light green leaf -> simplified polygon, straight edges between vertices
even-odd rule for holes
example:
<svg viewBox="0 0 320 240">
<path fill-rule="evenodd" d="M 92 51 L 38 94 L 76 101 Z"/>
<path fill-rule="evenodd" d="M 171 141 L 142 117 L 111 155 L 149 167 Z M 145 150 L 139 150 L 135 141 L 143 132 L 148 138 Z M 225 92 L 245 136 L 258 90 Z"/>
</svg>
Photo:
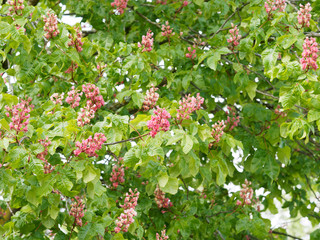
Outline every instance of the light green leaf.
<svg viewBox="0 0 320 240">
<path fill-rule="evenodd" d="M 165 187 L 162 188 L 160 187 L 162 191 L 166 192 L 167 193 L 173 194 L 173 195 L 177 193 L 179 185 L 178 183 L 178 179 L 176 178 L 169 177 L 168 181 Z"/>
<path fill-rule="evenodd" d="M 256 95 L 257 83 L 250 81 L 249 81 L 247 86 L 246 89 L 247 92 L 251 100 L 253 100 L 253 99 Z"/>
<path fill-rule="evenodd" d="M 181 145 L 182 145 L 183 151 L 185 154 L 189 153 L 189 152 L 192 148 L 193 147 L 193 143 L 192 139 L 189 135 L 185 134 L 187 135 L 183 135 L 185 136 L 183 137 Z"/>
<path fill-rule="evenodd" d="M 278 158 L 280 162 L 286 165 L 290 162 L 291 154 L 291 148 L 287 146 L 283 147 L 285 148 L 279 148 L 277 154 Z"/>
</svg>

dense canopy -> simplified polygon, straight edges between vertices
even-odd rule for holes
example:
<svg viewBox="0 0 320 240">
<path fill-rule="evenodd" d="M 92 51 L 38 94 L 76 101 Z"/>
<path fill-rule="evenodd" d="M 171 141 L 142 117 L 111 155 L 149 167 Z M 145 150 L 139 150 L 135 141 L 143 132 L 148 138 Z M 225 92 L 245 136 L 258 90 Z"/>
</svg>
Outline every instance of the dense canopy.
<svg viewBox="0 0 320 240">
<path fill-rule="evenodd" d="M 78 1 L 56 0 L 4 0 L 0 10 L 0 91 L 0 239 L 162 239 L 308 239 L 320 239 L 319 223 L 320 191 L 320 90 L 318 62 L 320 29 L 318 24 L 320 5 L 319 0 L 313 2 L 293 0 L 186 0 L 86 0 Z M 313 226 L 313 232 L 290 232 L 285 226 L 272 223 L 266 216 L 276 214 L 279 207 L 289 211 L 293 220 L 299 216 L 307 218 Z M 65 23 L 67 17 L 80 20 L 73 26 Z"/>
</svg>

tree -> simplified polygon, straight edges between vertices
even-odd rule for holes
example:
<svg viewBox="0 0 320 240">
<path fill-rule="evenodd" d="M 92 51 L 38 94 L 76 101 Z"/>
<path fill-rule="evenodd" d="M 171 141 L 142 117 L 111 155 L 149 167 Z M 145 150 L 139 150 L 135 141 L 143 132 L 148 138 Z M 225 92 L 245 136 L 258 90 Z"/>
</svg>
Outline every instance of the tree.
<svg viewBox="0 0 320 240">
<path fill-rule="evenodd" d="M 261 212 L 277 213 L 274 200 L 281 202 L 283 208 L 289 209 L 292 219 L 299 215 L 308 218 L 314 226 L 319 224 L 320 181 L 319 150 L 320 101 L 317 39 L 320 35 L 317 21 L 319 4 L 293 0 L 212 1 L 196 0 L 191 1 L 169 0 L 145 1 L 110 0 L 58 1 L 47 0 L 39 1 L 9 0 L 1 6 L 0 30 L 1 88 L 0 134 L 0 211 L 2 217 L 0 231 L 2 239 L 271 239 L 295 238 L 283 228 L 271 228 L 271 221 L 261 216 Z M 93 26 L 82 29 L 79 23 L 73 27 L 59 21 L 65 14 L 81 18 L 81 22 Z M 240 192 L 228 193 L 226 183 L 241 186 Z M 320 233 L 318 229 L 311 234 L 311 239 L 319 239 Z M 264 195 L 257 195 L 257 189 L 264 189 Z"/>
</svg>

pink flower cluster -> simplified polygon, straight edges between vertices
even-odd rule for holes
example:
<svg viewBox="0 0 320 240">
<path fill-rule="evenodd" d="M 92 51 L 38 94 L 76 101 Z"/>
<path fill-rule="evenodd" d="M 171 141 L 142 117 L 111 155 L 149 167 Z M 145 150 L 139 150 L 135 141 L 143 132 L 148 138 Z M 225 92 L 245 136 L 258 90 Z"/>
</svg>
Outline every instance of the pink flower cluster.
<svg viewBox="0 0 320 240">
<path fill-rule="evenodd" d="M 78 196 L 75 196 L 75 199 L 72 199 L 72 202 L 70 212 L 69 210 L 69 215 L 74 217 L 75 219 L 75 223 L 79 226 L 81 227 L 82 225 L 82 219 L 84 215 L 85 211 L 85 209 L 84 211 L 85 206 L 82 199 Z"/>
<path fill-rule="evenodd" d="M 84 107 L 86 108 L 80 108 L 80 112 L 78 112 L 77 123 L 77 125 L 82 127 L 87 124 L 89 124 L 91 119 L 94 118 L 95 114 L 95 111 L 88 106 Z"/>
<path fill-rule="evenodd" d="M 39 142 L 44 147 L 44 151 L 38 154 L 37 153 L 37 158 L 43 161 L 44 163 L 44 173 L 47 174 L 51 173 L 54 169 L 54 167 L 45 159 L 48 153 L 48 147 L 51 143 L 50 139 L 49 141 L 47 136 L 46 139 L 40 139 Z"/>
<path fill-rule="evenodd" d="M 94 137 L 93 139 L 91 135 L 88 139 L 83 140 L 81 144 L 78 140 L 76 143 L 77 150 L 74 150 L 74 153 L 77 157 L 82 152 L 86 153 L 89 157 L 95 156 L 98 157 L 97 153 L 96 155 L 96 150 L 100 150 L 102 147 L 103 143 L 107 140 L 104 134 L 100 133 L 95 133 Z"/>
<path fill-rule="evenodd" d="M 246 179 L 245 178 L 245 182 L 246 183 L 242 184 L 242 189 L 240 191 L 240 196 L 243 200 L 243 202 L 242 202 L 239 200 L 238 199 L 236 205 L 249 205 L 251 204 L 251 200 L 253 196 L 253 191 L 251 187 L 249 187 L 251 184 L 251 182 Z"/>
<path fill-rule="evenodd" d="M 142 107 L 144 111 L 148 111 L 150 109 L 154 108 L 155 105 L 159 98 L 159 94 L 156 91 L 159 89 L 153 86 L 155 85 L 152 84 L 150 89 L 148 90 L 147 90 L 144 102 L 143 103 L 143 107 Z"/>
<path fill-rule="evenodd" d="M 221 137 L 224 133 L 224 131 L 223 131 L 226 126 L 224 123 L 224 121 L 218 121 L 218 123 L 216 123 L 211 127 L 213 128 L 211 134 L 213 137 L 215 141 L 212 143 L 210 143 L 210 147 L 211 147 L 215 144 L 216 144 L 220 141 Z"/>
<path fill-rule="evenodd" d="M 195 50 L 196 46 L 194 44 L 193 47 L 188 47 L 188 52 L 190 53 L 186 53 L 186 57 L 192 59 L 196 58 L 196 48 Z"/>
<path fill-rule="evenodd" d="M 157 204 L 158 208 L 168 208 L 173 206 L 172 201 L 171 203 L 169 198 L 165 198 L 165 193 L 158 187 L 160 186 L 157 186 L 154 192 L 156 204 Z"/>
<path fill-rule="evenodd" d="M 96 111 L 104 105 L 105 103 L 103 99 L 102 95 L 98 95 L 100 94 L 99 88 L 94 85 L 95 84 L 87 83 L 87 85 L 82 85 L 83 92 L 85 93 L 86 98 L 88 98 L 87 105 L 92 109 L 95 111 Z"/>
<path fill-rule="evenodd" d="M 121 161 L 119 158 L 118 164 L 116 164 L 113 166 L 111 175 L 110 180 L 112 182 L 112 186 L 116 189 L 117 188 L 119 184 L 123 183 L 125 181 L 124 176 L 125 176 L 124 167 L 121 163 Z"/>
<path fill-rule="evenodd" d="M 231 43 L 232 47 L 230 48 L 234 49 L 238 44 L 239 46 L 239 42 L 241 38 L 241 35 L 239 35 L 239 30 L 236 25 L 235 27 L 233 23 L 231 25 L 232 28 L 229 31 L 229 32 L 231 35 L 229 39 L 226 40 L 228 41 L 226 42 Z"/>
<path fill-rule="evenodd" d="M 204 97 L 203 99 L 200 95 L 198 92 L 197 97 L 190 96 L 190 94 L 185 96 L 182 100 L 179 101 L 179 109 L 177 109 L 177 120 L 181 122 L 180 123 L 185 119 L 189 119 L 190 118 L 190 114 L 195 111 L 200 109 L 202 104 L 204 103 Z"/>
<path fill-rule="evenodd" d="M 279 104 L 275 110 L 275 114 L 279 116 L 280 117 L 286 117 L 287 115 L 288 114 L 280 110 L 280 106 Z"/>
<path fill-rule="evenodd" d="M 73 37 L 70 33 L 69 35 L 69 39 L 71 40 L 68 44 L 68 46 L 75 46 L 76 50 L 79 52 L 80 52 L 84 49 L 82 49 L 83 44 L 81 37 L 82 39 L 82 33 L 79 28 L 76 28 L 76 37 Z"/>
<path fill-rule="evenodd" d="M 98 62 L 97 69 L 98 70 L 100 71 L 100 74 L 107 66 L 107 64 L 99 63 Z"/>
<path fill-rule="evenodd" d="M 161 231 L 161 237 L 157 232 L 156 235 L 156 240 L 166 240 L 170 238 L 167 236 L 166 235 L 166 229 L 165 229 Z"/>
<path fill-rule="evenodd" d="M 142 39 L 141 45 L 139 41 L 138 43 L 138 47 L 143 47 L 143 48 L 142 52 L 146 52 L 144 51 L 150 52 L 152 49 L 154 39 L 153 38 L 153 34 L 150 29 L 147 33 L 145 37 L 143 34 Z"/>
<path fill-rule="evenodd" d="M 151 121 L 150 119 L 147 123 L 147 127 L 151 130 L 150 133 L 151 137 L 155 137 L 158 132 L 163 131 L 168 131 L 170 127 L 170 124 L 168 120 L 168 119 L 172 117 L 170 115 L 164 108 L 162 109 L 157 106 L 157 109 L 155 110 L 154 111 L 155 116 L 151 116 Z"/>
<path fill-rule="evenodd" d="M 57 23 L 57 17 L 54 13 L 50 13 L 48 10 L 47 15 L 48 16 L 43 16 L 43 19 L 45 23 L 44 30 L 46 32 L 45 36 L 47 39 L 48 40 L 51 38 L 55 37 L 60 33 L 58 29 Z"/>
<path fill-rule="evenodd" d="M 225 123 L 226 125 L 229 124 L 229 129 L 230 131 L 233 130 L 234 127 L 238 126 L 239 121 L 240 123 L 239 116 L 235 117 L 236 113 L 232 108 L 228 106 L 227 109 L 228 107 L 229 113 L 227 110 L 226 114 L 228 115 L 227 119 Z"/>
<path fill-rule="evenodd" d="M 81 99 L 80 97 L 81 97 L 83 93 L 79 93 L 79 90 L 75 90 L 75 88 L 76 87 L 72 86 L 72 90 L 67 93 L 68 97 L 66 98 L 66 102 L 72 105 L 70 106 L 73 108 L 74 108 L 80 105 L 79 104 L 79 103 Z"/>
<path fill-rule="evenodd" d="M 74 63 L 72 60 L 71 65 L 65 72 L 66 73 L 73 73 L 78 67 L 77 63 Z"/>
<path fill-rule="evenodd" d="M 121 213 L 121 214 L 118 218 L 115 223 L 116 223 L 115 232 L 117 233 L 121 231 L 123 232 L 127 232 L 129 227 L 134 221 L 133 217 L 137 215 L 137 213 L 135 210 L 139 196 L 140 193 L 139 193 L 136 188 L 134 192 L 130 189 L 129 188 L 129 193 L 126 193 L 126 195 L 125 200 L 123 205 L 119 205 L 124 209 L 124 213 Z"/>
<path fill-rule="evenodd" d="M 301 66 L 302 64 L 302 69 L 307 71 L 312 68 L 315 70 L 319 69 L 318 68 L 317 62 L 318 54 L 318 45 L 315 38 L 310 38 L 306 37 L 306 38 L 303 45 L 303 50 L 302 57 L 300 60 Z"/>
<path fill-rule="evenodd" d="M 82 85 L 83 92 L 85 93 L 86 98 L 88 98 L 87 102 L 87 106 L 83 109 L 84 108 L 81 108 L 79 114 L 78 112 L 77 122 L 78 126 L 84 126 L 84 125 L 89 123 L 90 121 L 94 116 L 95 112 L 105 104 L 105 103 L 101 94 L 100 96 L 99 88 L 94 85 L 95 84 L 87 83 L 87 85 Z"/>
<path fill-rule="evenodd" d="M 173 30 L 170 26 L 168 21 L 166 21 L 164 26 L 164 24 L 163 23 L 161 30 L 162 30 L 161 35 L 162 33 L 162 36 L 169 38 L 175 34 L 173 31 Z"/>
<path fill-rule="evenodd" d="M 311 3 L 307 3 L 304 7 L 301 3 L 300 6 L 300 10 L 298 12 L 298 23 L 304 27 L 304 26 L 309 27 L 310 25 L 311 14 L 310 13 L 312 9 L 312 8 L 310 4 Z"/>
<path fill-rule="evenodd" d="M 270 15 L 272 11 L 276 11 L 278 8 L 278 11 L 283 12 L 285 11 L 286 5 L 286 0 L 267 0 L 265 3 L 264 8 L 265 6 L 266 11 L 268 14 L 269 15 Z"/>
<path fill-rule="evenodd" d="M 9 10 L 9 14 L 7 14 L 11 16 L 16 15 L 22 15 L 22 11 L 24 8 L 24 3 L 23 5 L 24 0 L 9 0 L 8 3 L 10 6 L 8 10 Z"/>
<path fill-rule="evenodd" d="M 166 5 L 167 4 L 167 0 L 157 0 L 156 3 L 159 4 Z"/>
<path fill-rule="evenodd" d="M 128 0 L 113 0 L 115 1 L 111 3 L 112 8 L 113 7 L 116 7 L 117 11 L 121 14 L 119 15 L 123 14 L 125 9 L 126 9 Z"/>
<path fill-rule="evenodd" d="M 55 104 L 57 105 L 58 104 L 62 105 L 62 102 L 64 98 L 64 94 L 63 92 L 60 96 L 58 93 L 55 93 L 50 96 L 50 100 Z"/>
<path fill-rule="evenodd" d="M 11 121 L 9 125 L 9 126 L 11 130 L 15 130 L 17 134 L 22 131 L 26 132 L 28 131 L 28 127 L 30 115 L 30 111 L 34 108 L 34 105 L 30 104 L 30 103 L 32 99 L 30 97 L 26 99 L 28 100 L 24 100 L 22 99 L 19 104 L 14 105 L 11 109 L 9 106 L 5 106 L 5 108 L 8 112 L 6 114 L 7 117 L 11 117 Z"/>
</svg>

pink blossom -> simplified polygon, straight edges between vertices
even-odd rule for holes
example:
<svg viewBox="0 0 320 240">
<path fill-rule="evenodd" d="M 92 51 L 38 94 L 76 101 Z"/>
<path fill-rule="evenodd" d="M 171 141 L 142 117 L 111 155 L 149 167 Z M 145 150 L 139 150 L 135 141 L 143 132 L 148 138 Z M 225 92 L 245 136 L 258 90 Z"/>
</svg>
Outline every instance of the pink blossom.
<svg viewBox="0 0 320 240">
<path fill-rule="evenodd" d="M 58 93 L 55 93 L 50 96 L 50 100 L 55 104 L 57 105 L 58 104 L 62 105 L 62 102 L 64 97 L 64 93 L 63 92 L 60 96 Z"/>
<path fill-rule="evenodd" d="M 88 100 L 87 101 L 87 106 L 88 106 L 95 111 L 103 106 L 105 103 L 102 96 L 100 95 L 99 88 L 94 85 L 95 84 L 87 83 L 86 85 L 82 85 L 83 92 L 85 93 L 86 98 L 90 99 Z"/>
<path fill-rule="evenodd" d="M 126 195 L 125 200 L 123 205 L 119 205 L 124 209 L 124 213 L 121 213 L 121 214 L 118 218 L 115 223 L 116 223 L 115 232 L 117 233 L 121 231 L 123 232 L 127 232 L 129 227 L 134 221 L 133 216 L 134 218 L 137 214 L 137 212 L 135 210 L 139 196 L 140 193 L 139 193 L 136 188 L 134 192 L 130 189 L 129 188 L 129 193 L 126 193 Z"/>
<path fill-rule="evenodd" d="M 311 3 L 307 3 L 304 7 L 301 3 L 300 6 L 300 10 L 298 12 L 298 23 L 304 27 L 304 26 L 309 27 L 310 25 L 311 14 L 310 13 L 312 9 L 312 8 L 310 4 Z"/>
<path fill-rule="evenodd" d="M 100 133 L 95 133 L 94 138 L 91 137 L 91 136 L 87 139 L 83 140 L 81 144 L 78 140 L 78 142 L 76 142 L 76 146 L 77 148 L 78 149 L 74 150 L 74 153 L 77 157 L 82 152 L 86 153 L 89 157 L 96 156 L 94 157 L 98 157 L 98 154 L 97 156 L 96 151 L 101 149 L 104 142 L 107 140 L 104 134 Z"/>
<path fill-rule="evenodd" d="M 235 27 L 232 22 L 231 27 L 232 27 L 229 31 L 229 32 L 231 35 L 229 39 L 226 40 L 228 41 L 226 42 L 231 43 L 232 47 L 230 48 L 234 49 L 238 44 L 239 46 L 239 42 L 241 38 L 241 35 L 239 35 L 239 30 L 236 25 Z"/>
<path fill-rule="evenodd" d="M 112 8 L 113 7 L 116 7 L 117 11 L 121 14 L 119 15 L 123 14 L 125 9 L 126 9 L 128 0 L 113 0 L 115 1 L 111 3 Z"/>
<path fill-rule="evenodd" d="M 72 90 L 67 93 L 68 97 L 66 98 L 66 102 L 72 105 L 70 106 L 73 108 L 74 108 L 80 105 L 79 104 L 79 103 L 81 99 L 80 97 L 81 97 L 83 93 L 79 93 L 79 90 L 75 90 L 75 88 L 76 87 L 72 86 Z"/>
<path fill-rule="evenodd" d="M 44 147 L 44 151 L 38 154 L 37 153 L 37 158 L 43 161 L 44 163 L 44 173 L 47 174 L 51 173 L 54 169 L 54 168 L 46 159 L 47 154 L 48 156 L 48 147 L 51 143 L 50 139 L 49 141 L 47 136 L 46 139 L 40 139 L 39 142 Z"/>
<path fill-rule="evenodd" d="M 50 13 L 48 10 L 47 15 L 48 16 L 43 16 L 43 19 L 45 23 L 44 30 L 46 32 L 45 36 L 47 39 L 48 40 L 51 38 L 55 37 L 60 33 L 58 29 L 57 22 L 58 24 L 57 17 L 54 13 Z"/>
<path fill-rule="evenodd" d="M 148 128 L 152 131 L 150 131 L 150 135 L 153 137 L 155 137 L 158 132 L 163 131 L 168 131 L 170 127 L 170 124 L 168 120 L 166 120 L 172 117 L 170 115 L 164 108 L 162 109 L 157 106 L 157 109 L 155 110 L 154 111 L 155 116 L 151 116 L 151 121 L 150 119 L 147 123 Z"/>
<path fill-rule="evenodd" d="M 284 12 L 286 7 L 286 0 L 267 0 L 265 3 L 264 8 L 265 6 L 266 11 L 268 14 L 269 16 L 273 10 L 274 11 L 278 10 L 280 12 Z"/>
<path fill-rule="evenodd" d="M 148 51 L 149 53 L 152 49 L 154 39 L 153 38 L 153 34 L 150 29 L 147 33 L 145 37 L 143 34 L 142 39 L 141 45 L 139 41 L 138 43 L 138 47 L 143 47 L 142 53 L 143 52 Z"/>
<path fill-rule="evenodd" d="M 22 15 L 22 11 L 24 8 L 25 7 L 23 3 L 24 3 L 24 0 L 8 0 L 8 3 L 10 6 L 8 10 L 9 10 L 9 14 L 8 14 L 9 16 L 18 15 Z"/>
<path fill-rule="evenodd" d="M 76 28 L 76 35 L 74 38 L 70 33 L 69 35 L 69 39 L 71 40 L 68 44 L 68 46 L 75 46 L 76 50 L 79 52 L 80 52 L 84 49 L 82 49 L 83 44 L 82 39 L 82 33 L 79 28 Z"/>
<path fill-rule="evenodd" d="M 166 229 L 165 229 L 161 231 L 161 237 L 157 232 L 156 235 L 156 240 L 166 240 L 170 238 L 166 235 Z"/>
<path fill-rule="evenodd" d="M 243 202 L 242 202 L 239 200 L 238 199 L 236 205 L 249 205 L 251 204 L 251 200 L 253 196 L 253 189 L 250 187 L 249 187 L 251 184 L 251 182 L 246 179 L 245 178 L 245 182 L 246 183 L 242 184 L 242 189 L 240 191 L 240 197 L 242 198 Z"/>
<path fill-rule="evenodd" d="M 167 4 L 167 0 L 157 0 L 156 3 L 159 4 L 166 5 Z"/>
<path fill-rule="evenodd" d="M 303 70 L 307 70 L 307 71 L 312 68 L 315 70 L 319 69 L 318 68 L 317 62 L 318 54 L 318 45 L 315 38 L 310 38 L 306 37 L 306 38 L 303 45 L 303 50 L 302 57 L 300 60 L 301 65 Z"/>
<path fill-rule="evenodd" d="M 75 223 L 79 226 L 81 227 L 82 225 L 82 218 L 84 217 L 85 209 L 84 211 L 85 205 L 82 200 L 79 196 L 75 196 L 75 199 L 72 199 L 71 210 L 70 208 L 69 215 L 74 217 L 75 219 Z"/>
<path fill-rule="evenodd" d="M 82 127 L 87 124 L 89 124 L 91 119 L 94 118 L 95 112 L 94 110 L 90 108 L 91 107 L 87 105 L 85 108 L 81 108 L 80 111 L 79 113 L 78 111 L 77 124 L 78 126 Z"/>
<path fill-rule="evenodd" d="M 229 113 L 227 110 L 226 114 L 228 115 L 227 117 L 227 121 L 226 119 L 225 125 L 229 125 L 229 130 L 232 131 L 234 127 L 238 126 L 239 121 L 240 123 L 239 116 L 235 117 L 236 113 L 232 108 L 228 106 L 227 109 L 228 107 Z"/>
<path fill-rule="evenodd" d="M 155 200 L 157 204 L 158 208 L 168 208 L 173 206 L 172 201 L 171 203 L 169 198 L 165 198 L 165 193 L 157 186 L 154 192 L 155 198 Z"/>
<path fill-rule="evenodd" d="M 112 186 L 115 188 L 117 188 L 119 184 L 123 183 L 125 181 L 124 176 L 125 175 L 124 171 L 124 167 L 121 163 L 120 159 L 119 158 L 119 162 L 113 166 L 111 175 L 110 180 L 112 182 Z"/>
<path fill-rule="evenodd" d="M 226 126 L 224 123 L 224 121 L 218 121 L 218 123 L 216 123 L 211 127 L 213 128 L 211 134 L 213 136 L 214 140 L 214 142 L 210 144 L 211 148 L 214 144 L 217 144 L 220 140 L 221 137 L 224 133 L 224 131 L 223 131 Z"/>
<path fill-rule="evenodd" d="M 72 60 L 71 65 L 65 72 L 66 73 L 72 73 L 78 68 L 78 64 L 73 62 Z"/>
<path fill-rule="evenodd" d="M 98 62 L 97 69 L 98 70 L 101 72 L 107 67 L 107 64 L 99 63 Z"/>
<path fill-rule="evenodd" d="M 194 44 L 193 48 L 189 47 L 186 49 L 188 49 L 188 53 L 186 53 L 186 57 L 192 59 L 196 58 L 196 51 L 195 47 L 196 47 Z"/>
<path fill-rule="evenodd" d="M 30 97 L 26 99 L 28 100 L 24 100 L 22 99 L 19 104 L 14 105 L 11 109 L 9 106 L 5 106 L 5 108 L 8 112 L 6 114 L 7 117 L 11 117 L 11 121 L 9 125 L 9 126 L 11 130 L 15 130 L 17 134 L 22 131 L 26 132 L 28 131 L 28 127 L 30 115 L 30 111 L 34 108 L 34 105 L 30 104 L 30 103 L 32 99 Z"/>
<path fill-rule="evenodd" d="M 159 94 L 155 92 L 159 89 L 153 86 L 155 85 L 152 84 L 150 89 L 148 90 L 147 90 L 144 102 L 143 103 L 143 107 L 142 107 L 144 111 L 148 111 L 150 109 L 154 108 L 155 105 L 159 98 Z"/>
<path fill-rule="evenodd" d="M 166 21 L 164 26 L 163 24 L 161 30 L 163 31 L 161 32 L 162 36 L 169 38 L 175 34 L 173 31 L 173 30 L 170 26 L 168 21 Z"/>
<path fill-rule="evenodd" d="M 199 94 L 198 92 L 197 97 L 191 97 L 190 94 L 185 96 L 182 100 L 179 101 L 179 109 L 177 109 L 177 120 L 181 122 L 180 123 L 185 119 L 189 119 L 190 118 L 190 114 L 195 111 L 200 109 L 202 104 L 203 104 L 204 100 L 205 99 L 200 96 L 200 92 Z"/>
</svg>

